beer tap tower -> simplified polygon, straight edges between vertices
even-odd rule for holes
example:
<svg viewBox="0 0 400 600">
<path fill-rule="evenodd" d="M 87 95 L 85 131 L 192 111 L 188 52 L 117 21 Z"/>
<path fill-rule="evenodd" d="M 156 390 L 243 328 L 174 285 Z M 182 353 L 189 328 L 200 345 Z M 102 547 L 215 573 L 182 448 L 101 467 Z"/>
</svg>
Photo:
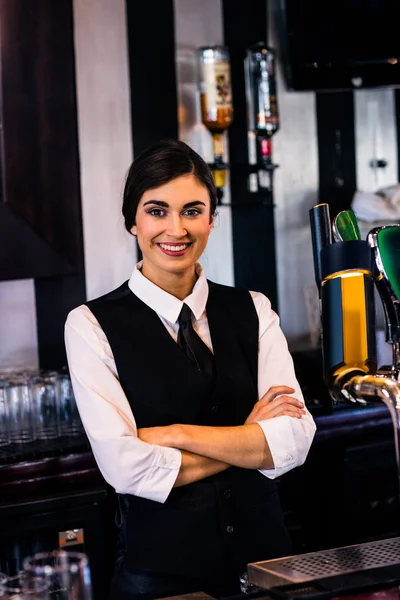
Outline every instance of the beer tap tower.
<svg viewBox="0 0 400 600">
<path fill-rule="evenodd" d="M 310 215 L 316 280 L 320 295 L 322 328 L 322 342 L 325 380 L 334 401 L 367 404 L 381 399 L 388 407 L 394 424 L 396 455 L 399 471 L 400 389 L 398 378 L 400 367 L 398 348 L 399 339 L 400 261 L 400 225 L 371 229 L 366 242 L 356 239 L 332 243 L 328 204 L 321 204 L 311 208 Z M 387 597 L 398 598 L 398 584 L 400 580 L 400 537 L 381 540 L 248 564 L 247 573 L 249 582 L 269 591 L 269 597 L 281 599 L 306 598 L 312 600 L 335 598 L 339 596 L 373 598 L 376 590 L 392 587 L 393 594 L 386 592 Z M 381 295 L 387 321 L 387 341 L 393 345 L 393 365 L 377 370 L 374 334 L 374 280 Z"/>
<path fill-rule="evenodd" d="M 328 204 L 314 206 L 310 212 L 316 280 L 320 293 L 324 379 L 334 402 L 358 403 L 364 405 L 381 400 L 388 408 L 393 420 L 399 491 L 400 495 L 400 385 L 398 379 L 400 368 L 399 343 L 400 339 L 400 225 L 382 227 L 371 230 L 366 241 L 358 240 L 331 243 L 331 237 L 327 231 L 327 225 L 330 221 Z M 385 311 L 387 341 L 393 345 L 393 364 L 377 370 L 375 337 L 374 281 L 377 286 Z"/>
</svg>

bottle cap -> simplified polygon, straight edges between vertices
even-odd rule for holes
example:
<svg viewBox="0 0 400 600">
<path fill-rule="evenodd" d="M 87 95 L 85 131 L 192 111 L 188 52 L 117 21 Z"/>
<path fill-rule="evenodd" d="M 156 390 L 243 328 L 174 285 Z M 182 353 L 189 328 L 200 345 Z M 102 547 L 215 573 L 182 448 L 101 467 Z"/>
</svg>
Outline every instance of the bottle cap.
<svg viewBox="0 0 400 600">
<path fill-rule="evenodd" d="M 323 279 L 335 273 L 350 270 L 366 270 L 371 272 L 372 268 L 372 253 L 368 242 L 361 240 L 356 240 L 352 241 L 338 242 L 326 246 L 322 249 L 320 254 L 321 264 L 321 274 Z"/>
</svg>

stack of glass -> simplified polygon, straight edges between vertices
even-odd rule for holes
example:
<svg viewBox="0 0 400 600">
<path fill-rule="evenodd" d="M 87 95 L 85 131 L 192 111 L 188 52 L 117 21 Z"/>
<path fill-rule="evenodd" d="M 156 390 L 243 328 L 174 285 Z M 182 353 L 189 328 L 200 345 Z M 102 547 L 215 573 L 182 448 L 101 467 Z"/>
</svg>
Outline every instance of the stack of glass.
<svg viewBox="0 0 400 600">
<path fill-rule="evenodd" d="M 6 372 L 0 373 L 0 446 L 6 446 L 10 444 L 25 444 L 39 440 L 53 440 L 60 437 L 79 436 L 84 432 L 77 408 L 69 375 L 66 369 L 59 371 L 32 371 Z"/>
<path fill-rule="evenodd" d="M 87 555 L 82 553 L 57 550 L 52 552 L 40 553 L 23 560 L 23 570 L 12 575 L 0 573 L 0 598 L 6 600 L 92 600 L 91 572 Z"/>
</svg>

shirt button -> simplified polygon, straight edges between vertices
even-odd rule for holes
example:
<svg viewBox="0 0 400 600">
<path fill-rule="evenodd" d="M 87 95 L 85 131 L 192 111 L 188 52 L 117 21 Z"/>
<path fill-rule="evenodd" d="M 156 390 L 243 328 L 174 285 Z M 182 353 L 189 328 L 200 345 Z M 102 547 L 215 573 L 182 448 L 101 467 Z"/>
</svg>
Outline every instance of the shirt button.
<svg viewBox="0 0 400 600">
<path fill-rule="evenodd" d="M 224 491 L 224 497 L 226 498 L 230 498 L 231 494 L 231 491 L 228 489 Z"/>
<path fill-rule="evenodd" d="M 234 528 L 232 527 L 234 526 L 229 525 L 226 529 L 229 534 L 233 533 Z"/>
<path fill-rule="evenodd" d="M 211 410 L 213 413 L 217 413 L 219 409 L 219 407 L 217 404 L 215 407 L 214 405 L 211 409 Z"/>
</svg>

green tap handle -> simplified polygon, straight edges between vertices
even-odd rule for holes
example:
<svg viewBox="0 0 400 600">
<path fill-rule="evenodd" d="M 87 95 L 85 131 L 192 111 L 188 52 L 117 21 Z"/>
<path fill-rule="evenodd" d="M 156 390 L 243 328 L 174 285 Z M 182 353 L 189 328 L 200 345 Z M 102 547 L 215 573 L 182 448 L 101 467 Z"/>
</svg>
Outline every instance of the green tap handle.
<svg viewBox="0 0 400 600">
<path fill-rule="evenodd" d="M 344 241 L 361 240 L 361 235 L 359 227 L 357 218 L 355 214 L 352 210 L 346 210 L 340 212 L 334 219 L 332 224 L 333 234 L 336 241 Z"/>
</svg>

